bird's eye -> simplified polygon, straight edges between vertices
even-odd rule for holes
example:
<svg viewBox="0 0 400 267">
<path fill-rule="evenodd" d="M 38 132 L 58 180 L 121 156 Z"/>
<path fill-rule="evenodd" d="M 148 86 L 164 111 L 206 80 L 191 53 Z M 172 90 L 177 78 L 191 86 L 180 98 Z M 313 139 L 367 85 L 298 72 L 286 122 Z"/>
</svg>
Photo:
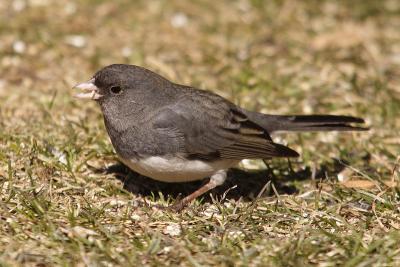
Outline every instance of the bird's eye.
<svg viewBox="0 0 400 267">
<path fill-rule="evenodd" d="M 110 92 L 115 95 L 117 95 L 121 93 L 122 92 L 122 88 L 119 86 L 113 86 L 111 87 L 110 88 Z"/>
</svg>

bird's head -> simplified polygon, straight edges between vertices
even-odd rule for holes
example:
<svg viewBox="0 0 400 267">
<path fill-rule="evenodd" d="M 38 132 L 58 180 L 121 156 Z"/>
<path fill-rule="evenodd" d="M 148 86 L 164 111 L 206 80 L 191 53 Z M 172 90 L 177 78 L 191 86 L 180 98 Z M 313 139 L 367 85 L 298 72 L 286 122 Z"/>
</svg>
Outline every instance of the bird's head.
<svg viewBox="0 0 400 267">
<path fill-rule="evenodd" d="M 84 91 L 75 95 L 78 98 L 89 99 L 101 101 L 109 100 L 111 99 L 115 101 L 124 99 L 128 96 L 129 92 L 140 89 L 137 85 L 145 83 L 146 77 L 152 78 L 149 73 L 156 75 L 156 74 L 138 66 L 121 64 L 114 64 L 105 67 L 98 71 L 89 81 L 78 84 L 74 88 Z"/>
<path fill-rule="evenodd" d="M 168 102 L 173 91 L 168 87 L 173 87 L 172 83 L 161 76 L 151 71 L 141 67 L 133 65 L 119 64 L 114 64 L 105 67 L 94 74 L 94 75 L 89 81 L 76 85 L 74 88 L 81 90 L 82 92 L 75 95 L 78 98 L 94 100 L 99 103 L 106 118 L 112 117 L 116 120 L 131 119 L 132 114 L 136 114 L 148 112 Z"/>
</svg>

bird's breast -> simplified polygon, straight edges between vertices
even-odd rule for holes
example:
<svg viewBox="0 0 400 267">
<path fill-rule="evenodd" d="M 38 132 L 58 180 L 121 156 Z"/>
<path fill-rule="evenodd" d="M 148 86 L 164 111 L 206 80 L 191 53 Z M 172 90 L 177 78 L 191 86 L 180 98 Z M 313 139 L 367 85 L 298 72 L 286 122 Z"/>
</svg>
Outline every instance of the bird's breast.
<svg viewBox="0 0 400 267">
<path fill-rule="evenodd" d="M 131 169 L 143 175 L 159 181 L 168 182 L 186 182 L 204 179 L 212 175 L 219 170 L 227 169 L 236 165 L 240 161 L 236 160 L 227 160 L 205 161 L 196 159 L 194 160 L 190 160 L 179 157 L 150 156 L 145 158 L 135 159 L 125 159 L 121 158 L 121 161 Z"/>
</svg>

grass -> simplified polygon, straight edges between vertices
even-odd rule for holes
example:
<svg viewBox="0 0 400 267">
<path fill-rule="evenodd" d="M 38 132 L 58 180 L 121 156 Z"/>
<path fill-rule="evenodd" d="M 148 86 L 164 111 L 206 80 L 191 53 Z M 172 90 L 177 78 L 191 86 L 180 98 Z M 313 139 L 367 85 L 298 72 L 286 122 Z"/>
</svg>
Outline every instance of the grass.
<svg viewBox="0 0 400 267">
<path fill-rule="evenodd" d="M 400 6 L 398 1 L 262 1 L 258 0 L 224 1 L 95 1 L 9 0 L 0 3 L 0 266 L 67 266 L 156 265 L 208 266 L 400 266 L 400 201 L 399 194 L 400 116 L 400 53 L 398 29 L 400 25 Z M 94 103 L 78 101 L 72 97 L 74 84 L 88 79 L 100 67 L 117 62 L 136 64 L 152 69 L 174 81 L 212 90 L 249 109 L 281 114 L 300 113 L 321 113 L 346 114 L 364 117 L 371 128 L 370 132 L 337 134 L 330 133 L 297 134 L 274 136 L 275 140 L 288 144 L 303 155 L 300 159 L 290 162 L 282 160 L 246 162 L 242 165 L 251 171 L 233 170 L 227 183 L 178 214 L 155 206 L 168 205 L 180 194 L 191 192 L 199 183 L 169 185 L 155 182 L 130 172 L 119 165 L 105 131 L 99 109 Z"/>
</svg>

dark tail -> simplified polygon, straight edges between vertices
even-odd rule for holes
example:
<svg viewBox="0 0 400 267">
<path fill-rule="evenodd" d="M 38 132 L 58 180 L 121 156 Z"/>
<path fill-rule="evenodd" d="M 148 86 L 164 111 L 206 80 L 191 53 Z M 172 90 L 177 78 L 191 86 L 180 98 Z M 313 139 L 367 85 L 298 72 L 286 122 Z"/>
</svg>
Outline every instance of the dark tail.
<svg viewBox="0 0 400 267">
<path fill-rule="evenodd" d="M 350 125 L 355 124 L 364 123 L 364 120 L 360 118 L 349 116 L 323 115 L 272 115 L 246 111 L 242 111 L 247 115 L 249 119 L 256 123 L 265 129 L 270 133 L 280 131 L 364 131 L 369 129 L 367 128 Z"/>
</svg>

